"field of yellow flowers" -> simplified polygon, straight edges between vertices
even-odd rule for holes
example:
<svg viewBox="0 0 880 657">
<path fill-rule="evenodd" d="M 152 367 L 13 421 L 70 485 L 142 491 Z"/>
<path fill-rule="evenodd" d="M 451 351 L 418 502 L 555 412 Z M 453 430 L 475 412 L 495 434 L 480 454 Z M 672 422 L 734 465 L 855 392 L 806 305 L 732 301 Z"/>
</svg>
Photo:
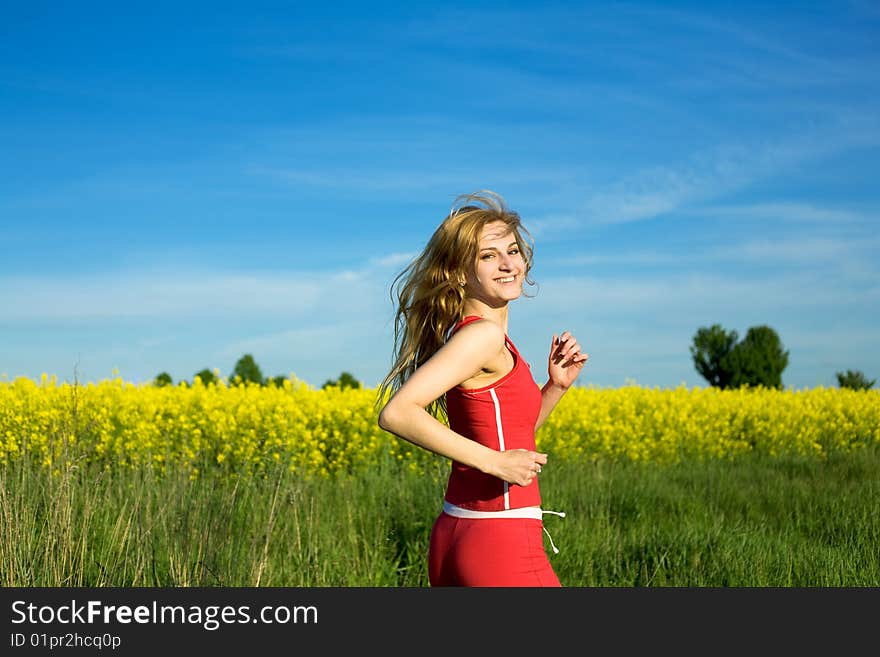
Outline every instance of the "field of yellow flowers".
<svg viewBox="0 0 880 657">
<path fill-rule="evenodd" d="M 147 466 L 161 474 L 170 466 L 185 468 L 195 477 L 206 468 L 257 473 L 283 466 L 293 473 L 317 475 L 350 472 L 391 459 L 417 471 L 433 456 L 381 430 L 376 423 L 375 389 L 316 389 L 290 378 L 281 386 L 202 384 L 170 386 L 135 385 L 117 378 L 89 384 L 60 383 L 44 375 L 39 383 L 25 377 L 0 384 L 0 465 L 25 456 L 51 469 L 82 461 L 118 468 Z M 687 388 L 651 389 L 631 385 L 612 389 L 576 387 L 570 390 L 537 434 L 538 448 L 551 454 L 554 460 L 609 459 L 670 464 L 689 459 L 730 459 L 755 452 L 771 456 L 794 454 L 819 458 L 880 443 L 880 391 L 822 388 L 799 390 Z"/>
</svg>

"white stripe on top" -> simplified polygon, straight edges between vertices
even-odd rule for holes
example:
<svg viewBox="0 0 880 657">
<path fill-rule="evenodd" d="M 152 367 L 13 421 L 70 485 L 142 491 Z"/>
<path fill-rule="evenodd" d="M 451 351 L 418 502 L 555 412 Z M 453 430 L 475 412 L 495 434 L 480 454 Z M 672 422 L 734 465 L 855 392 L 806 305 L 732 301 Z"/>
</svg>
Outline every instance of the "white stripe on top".
<svg viewBox="0 0 880 657">
<path fill-rule="evenodd" d="M 489 391 L 493 401 L 495 410 L 495 415 L 498 439 L 499 443 L 499 451 L 505 451 L 504 437 L 502 424 L 500 404 L 494 388 L 490 388 Z M 505 510 L 510 508 L 509 493 L 509 484 L 507 481 L 503 481 L 504 506 Z"/>
</svg>

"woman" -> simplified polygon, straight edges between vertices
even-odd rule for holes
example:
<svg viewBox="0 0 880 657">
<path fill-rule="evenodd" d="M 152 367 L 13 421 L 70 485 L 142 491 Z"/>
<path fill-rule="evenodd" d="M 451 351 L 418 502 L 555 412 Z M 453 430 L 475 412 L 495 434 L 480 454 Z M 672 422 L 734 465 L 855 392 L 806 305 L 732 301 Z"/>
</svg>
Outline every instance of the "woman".
<svg viewBox="0 0 880 657">
<path fill-rule="evenodd" d="M 507 208 L 501 196 L 489 191 L 460 196 L 423 251 L 394 281 L 398 304 L 395 319 L 395 360 L 391 370 L 379 387 L 379 403 L 392 393 L 379 413 L 378 424 L 385 430 L 453 461 L 442 510 L 432 528 L 429 551 L 429 579 L 432 586 L 561 586 L 543 548 L 543 513 L 537 477 L 548 456 L 535 450 L 535 433 L 575 380 L 588 359 L 575 338 L 567 332 L 552 337 L 548 365 L 548 382 L 539 389 L 527 364 L 508 337 L 509 303 L 521 295 L 532 265 L 532 252 L 518 214 Z"/>
</svg>

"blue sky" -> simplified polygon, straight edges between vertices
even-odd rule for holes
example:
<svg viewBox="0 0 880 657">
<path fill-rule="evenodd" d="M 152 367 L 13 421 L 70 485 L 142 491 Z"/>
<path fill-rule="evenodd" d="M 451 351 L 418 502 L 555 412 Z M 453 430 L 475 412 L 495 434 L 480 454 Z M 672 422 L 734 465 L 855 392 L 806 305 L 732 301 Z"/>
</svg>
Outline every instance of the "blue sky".
<svg viewBox="0 0 880 657">
<path fill-rule="evenodd" d="M 538 289 L 511 305 L 509 333 L 542 384 L 551 333 L 571 329 L 591 356 L 580 382 L 585 385 L 705 386 L 687 351 L 698 328 L 717 323 L 743 337 L 750 326 L 771 325 L 791 354 L 782 383 L 795 389 L 837 385 L 835 372 L 853 368 L 880 378 L 878 230 L 880 207 L 880 4 L 860 1 L 816 3 L 508 3 L 3 3 L 0 35 L 0 378 L 55 376 L 61 381 L 99 381 L 115 375 L 138 384 L 166 370 L 177 382 L 206 367 L 228 376 L 241 354 L 251 353 L 266 375 L 291 374 L 315 387 L 347 370 L 367 385 L 376 385 L 391 363 L 392 315 L 389 287 L 394 276 L 423 246 L 459 193 L 493 189 L 518 211 L 534 237 Z"/>
</svg>

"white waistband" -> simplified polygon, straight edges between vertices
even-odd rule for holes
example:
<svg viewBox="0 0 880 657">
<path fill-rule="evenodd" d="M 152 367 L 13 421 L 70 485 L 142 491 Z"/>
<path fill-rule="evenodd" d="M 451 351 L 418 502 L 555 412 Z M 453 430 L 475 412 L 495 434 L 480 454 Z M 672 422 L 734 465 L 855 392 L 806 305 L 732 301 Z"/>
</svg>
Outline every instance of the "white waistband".
<svg viewBox="0 0 880 657">
<path fill-rule="evenodd" d="M 493 511 L 481 511 L 466 509 L 443 500 L 443 511 L 449 515 L 462 518 L 479 519 L 516 518 L 521 518 L 542 519 L 542 510 L 538 507 L 526 507 Z"/>
<path fill-rule="evenodd" d="M 522 518 L 528 518 L 541 520 L 544 514 L 550 514 L 565 518 L 565 512 L 547 511 L 543 510 L 539 507 L 526 507 L 493 511 L 479 511 L 466 509 L 443 500 L 443 512 L 454 517 L 474 519 Z M 550 541 L 554 554 L 560 551 L 553 542 L 552 538 L 548 530 L 542 526 L 544 533 L 546 533 Z"/>
</svg>

